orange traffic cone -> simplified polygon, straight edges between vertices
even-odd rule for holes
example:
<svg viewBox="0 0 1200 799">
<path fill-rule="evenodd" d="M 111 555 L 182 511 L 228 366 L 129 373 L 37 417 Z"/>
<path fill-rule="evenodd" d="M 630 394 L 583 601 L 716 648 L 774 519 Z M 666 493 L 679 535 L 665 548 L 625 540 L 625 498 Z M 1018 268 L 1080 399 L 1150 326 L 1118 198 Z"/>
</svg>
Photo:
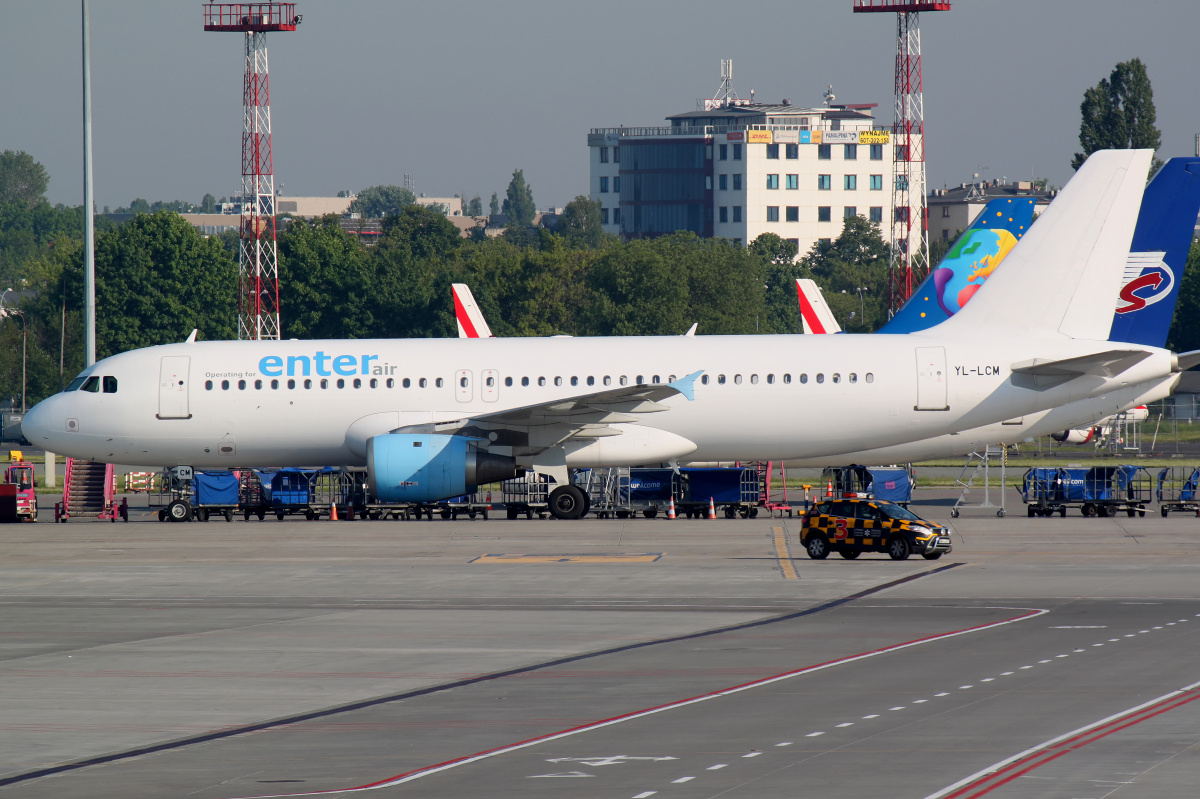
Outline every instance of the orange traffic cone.
<svg viewBox="0 0 1200 799">
<path fill-rule="evenodd" d="M 667 515 L 667 519 L 672 520 L 677 518 L 676 511 L 674 503 L 673 496 L 669 500 L 668 510 Z"/>
<path fill-rule="evenodd" d="M 331 505 L 330 518 L 331 521 L 334 521 L 338 520 L 338 516 L 337 511 L 336 502 Z"/>
<path fill-rule="evenodd" d="M 713 499 L 710 495 L 710 501 L 709 505 L 707 518 L 711 520 L 717 519 Z"/>
<path fill-rule="evenodd" d="M 830 498 L 834 496 L 833 491 L 833 485 L 832 480 L 829 480 L 827 484 L 827 488 L 825 496 Z"/>
</svg>

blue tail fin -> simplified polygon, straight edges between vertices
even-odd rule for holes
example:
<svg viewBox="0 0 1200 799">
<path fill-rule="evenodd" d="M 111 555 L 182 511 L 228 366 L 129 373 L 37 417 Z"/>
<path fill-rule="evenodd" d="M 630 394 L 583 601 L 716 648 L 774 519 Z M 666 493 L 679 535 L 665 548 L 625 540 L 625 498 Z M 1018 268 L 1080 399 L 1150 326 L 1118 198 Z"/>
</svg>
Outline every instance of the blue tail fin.
<svg viewBox="0 0 1200 799">
<path fill-rule="evenodd" d="M 1166 342 L 1200 210 L 1200 158 L 1173 158 L 1166 163 L 1146 188 L 1111 329 L 1110 340 L 1162 348 Z"/>
<path fill-rule="evenodd" d="M 912 296 L 878 333 L 908 333 L 921 331 L 944 321 L 960 310 L 1031 226 L 1036 199 L 1031 197 L 993 199 L 961 236 L 939 265 L 931 271 Z"/>
</svg>

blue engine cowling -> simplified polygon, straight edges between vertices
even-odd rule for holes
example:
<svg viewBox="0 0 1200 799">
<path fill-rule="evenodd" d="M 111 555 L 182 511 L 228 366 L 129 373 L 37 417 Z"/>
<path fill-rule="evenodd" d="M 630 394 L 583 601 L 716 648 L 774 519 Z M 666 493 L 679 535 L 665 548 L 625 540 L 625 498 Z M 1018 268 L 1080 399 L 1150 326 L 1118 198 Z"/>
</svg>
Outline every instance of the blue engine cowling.
<svg viewBox="0 0 1200 799">
<path fill-rule="evenodd" d="M 450 435 L 393 433 L 371 437 L 367 442 L 367 459 L 368 479 L 372 496 L 379 502 L 429 502 L 462 495 L 474 490 L 478 484 L 511 478 L 517 473 L 514 458 L 480 451 L 471 439 Z"/>
</svg>

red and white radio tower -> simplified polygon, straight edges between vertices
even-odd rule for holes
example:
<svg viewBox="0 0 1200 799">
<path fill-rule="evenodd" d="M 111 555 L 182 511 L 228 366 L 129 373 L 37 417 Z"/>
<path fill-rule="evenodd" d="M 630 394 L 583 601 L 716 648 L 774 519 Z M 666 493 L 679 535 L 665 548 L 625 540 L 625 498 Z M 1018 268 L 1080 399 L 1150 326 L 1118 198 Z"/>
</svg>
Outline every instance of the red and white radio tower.
<svg viewBox="0 0 1200 799">
<path fill-rule="evenodd" d="M 895 66 L 895 116 L 893 127 L 895 162 L 894 170 L 889 291 L 889 305 L 893 314 L 908 298 L 929 269 L 928 229 L 925 164 L 921 51 L 919 12 L 951 10 L 951 3 L 945 0 L 854 0 L 854 13 L 895 13 L 897 18 L 897 46 Z"/>
<path fill-rule="evenodd" d="M 302 18 L 295 13 L 295 3 L 256 2 L 252 3 L 212 3 L 204 5 L 204 30 L 245 33 L 245 71 L 243 101 L 242 165 L 242 205 L 240 232 L 238 339 L 280 339 L 278 269 L 266 34 L 270 31 L 294 31 Z"/>
</svg>

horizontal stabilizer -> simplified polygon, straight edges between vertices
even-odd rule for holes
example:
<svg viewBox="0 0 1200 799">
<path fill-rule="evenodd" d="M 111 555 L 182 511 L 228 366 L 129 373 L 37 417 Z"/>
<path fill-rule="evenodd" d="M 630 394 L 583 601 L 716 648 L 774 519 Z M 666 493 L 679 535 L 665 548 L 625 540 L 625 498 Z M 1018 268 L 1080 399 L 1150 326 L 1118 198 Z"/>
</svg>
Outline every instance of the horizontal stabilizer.
<svg viewBox="0 0 1200 799">
<path fill-rule="evenodd" d="M 1181 371 L 1185 371 L 1194 367 L 1200 364 L 1200 350 L 1196 350 L 1178 354 L 1177 359 L 1178 363 L 1178 367 Z"/>
<path fill-rule="evenodd" d="M 1115 377 L 1151 355 L 1147 350 L 1110 350 L 1069 359 L 1051 360 L 1035 359 L 1013 365 L 1012 370 L 1015 374 L 1031 375 L 1037 377 L 1072 378 L 1084 375 L 1093 375 L 1108 378 Z"/>
</svg>

